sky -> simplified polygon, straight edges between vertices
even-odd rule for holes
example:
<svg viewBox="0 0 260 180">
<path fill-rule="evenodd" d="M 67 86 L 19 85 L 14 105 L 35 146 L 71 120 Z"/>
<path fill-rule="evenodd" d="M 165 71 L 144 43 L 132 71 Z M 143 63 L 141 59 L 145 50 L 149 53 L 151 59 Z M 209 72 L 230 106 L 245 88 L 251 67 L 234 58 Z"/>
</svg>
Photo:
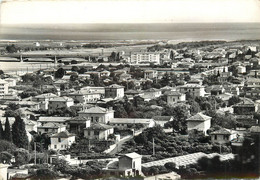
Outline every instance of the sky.
<svg viewBox="0 0 260 180">
<path fill-rule="evenodd" d="M 1 4 L 0 9 L 0 24 L 51 24 L 76 23 L 80 24 L 85 23 L 171 23 L 171 22 L 175 23 L 220 22 L 260 22 L 260 0 L 73 0 L 4 0 L 0 0 Z"/>
</svg>

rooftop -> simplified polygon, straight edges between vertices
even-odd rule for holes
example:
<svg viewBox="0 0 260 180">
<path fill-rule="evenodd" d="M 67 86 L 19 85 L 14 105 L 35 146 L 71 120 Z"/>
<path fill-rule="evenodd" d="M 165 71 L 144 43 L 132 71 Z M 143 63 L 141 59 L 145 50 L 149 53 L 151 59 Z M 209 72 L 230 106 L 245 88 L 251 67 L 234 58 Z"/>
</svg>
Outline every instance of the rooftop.
<svg viewBox="0 0 260 180">
<path fill-rule="evenodd" d="M 98 130 L 106 130 L 111 129 L 114 127 L 112 126 L 100 123 L 92 123 L 90 127 L 84 129 Z"/>
<path fill-rule="evenodd" d="M 82 111 L 79 112 L 82 113 L 90 113 L 88 114 L 95 113 L 95 114 L 99 113 L 97 114 L 102 113 L 113 112 L 115 111 L 111 110 L 97 106 L 93 107 L 92 107 L 88 109 L 86 109 Z"/>
<path fill-rule="evenodd" d="M 74 136 L 76 136 L 72 134 L 67 131 L 63 131 L 59 133 L 57 133 L 51 136 L 53 139 L 53 137 L 58 138 L 66 138 Z"/>
<path fill-rule="evenodd" d="M 124 157 L 128 157 L 132 159 L 141 158 L 142 156 L 134 152 L 130 153 L 129 153 L 122 156 L 120 158 Z"/>
<path fill-rule="evenodd" d="M 209 116 L 207 116 L 201 113 L 197 113 L 196 115 L 192 116 L 186 120 L 189 121 L 206 121 L 211 119 L 211 117 Z"/>
</svg>

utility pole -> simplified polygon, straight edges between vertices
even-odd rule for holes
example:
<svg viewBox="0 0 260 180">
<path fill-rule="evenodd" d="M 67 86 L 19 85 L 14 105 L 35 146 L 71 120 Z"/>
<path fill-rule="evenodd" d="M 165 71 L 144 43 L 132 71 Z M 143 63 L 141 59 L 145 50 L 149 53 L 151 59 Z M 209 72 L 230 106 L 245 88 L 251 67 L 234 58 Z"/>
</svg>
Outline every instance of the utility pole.
<svg viewBox="0 0 260 180">
<path fill-rule="evenodd" d="M 153 139 L 153 155 L 155 155 L 155 148 L 154 141 L 154 137 Z"/>
<path fill-rule="evenodd" d="M 36 142 L 34 142 L 34 146 L 35 154 L 34 164 L 36 165 Z"/>
</svg>

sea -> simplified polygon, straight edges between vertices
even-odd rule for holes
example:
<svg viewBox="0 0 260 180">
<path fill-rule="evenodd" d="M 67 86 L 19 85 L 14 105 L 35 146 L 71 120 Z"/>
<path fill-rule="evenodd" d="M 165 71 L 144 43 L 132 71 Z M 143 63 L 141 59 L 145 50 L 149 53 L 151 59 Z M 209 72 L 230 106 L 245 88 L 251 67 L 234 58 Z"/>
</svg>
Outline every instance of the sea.
<svg viewBox="0 0 260 180">
<path fill-rule="evenodd" d="M 108 24 L 42 24 L 32 25 L 28 24 L 20 25 L 0 25 L 0 40 L 80 40 L 91 41 L 95 40 L 106 41 L 129 40 L 166 40 L 175 42 L 186 41 L 215 40 L 225 40 L 229 41 L 236 40 L 253 40 L 260 39 L 260 23 L 169 23 L 137 24 L 112 24 L 106 23 Z"/>
<path fill-rule="evenodd" d="M 108 42 L 127 41 L 158 41 L 162 40 L 174 44 L 181 42 L 191 41 L 212 40 L 224 40 L 228 41 L 241 40 L 260 40 L 260 23 L 165 23 L 143 24 L 108 24 L 42 24 L 32 25 L 28 24 L 20 25 L 0 25 L 0 42 L 11 41 L 76 41 L 74 42 L 81 41 L 87 42 L 88 41 Z M 34 63 L 4 62 L 0 62 L 0 68 L 7 72 L 19 74 L 29 72 L 41 67 L 48 66 L 49 63 Z"/>
</svg>

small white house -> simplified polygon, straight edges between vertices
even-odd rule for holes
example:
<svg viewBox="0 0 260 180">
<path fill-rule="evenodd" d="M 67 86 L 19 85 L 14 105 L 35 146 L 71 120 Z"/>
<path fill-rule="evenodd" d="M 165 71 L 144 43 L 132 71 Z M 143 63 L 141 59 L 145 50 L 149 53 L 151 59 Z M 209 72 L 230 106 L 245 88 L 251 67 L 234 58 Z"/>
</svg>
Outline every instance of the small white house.
<svg viewBox="0 0 260 180">
<path fill-rule="evenodd" d="M 58 150 L 65 150 L 69 148 L 75 141 L 75 135 L 68 133 L 70 132 L 64 131 L 59 133 L 58 133 L 51 136 L 51 143 L 49 147 L 49 149 Z"/>
<path fill-rule="evenodd" d="M 210 134 L 211 138 L 211 142 L 214 143 L 223 144 L 231 142 L 232 140 L 238 137 L 238 133 L 235 131 L 223 128 L 224 129 L 220 129 L 211 133 Z"/>
<path fill-rule="evenodd" d="M 166 92 L 167 98 L 167 105 L 172 105 L 178 102 L 184 102 L 186 99 L 186 94 L 181 93 L 176 91 L 171 91 L 167 93 Z"/>
<path fill-rule="evenodd" d="M 187 125 L 188 131 L 192 130 L 196 130 L 201 131 L 206 135 L 207 130 L 211 127 L 211 117 L 205 115 L 201 113 L 197 113 L 197 114 L 187 119 Z"/>
</svg>

